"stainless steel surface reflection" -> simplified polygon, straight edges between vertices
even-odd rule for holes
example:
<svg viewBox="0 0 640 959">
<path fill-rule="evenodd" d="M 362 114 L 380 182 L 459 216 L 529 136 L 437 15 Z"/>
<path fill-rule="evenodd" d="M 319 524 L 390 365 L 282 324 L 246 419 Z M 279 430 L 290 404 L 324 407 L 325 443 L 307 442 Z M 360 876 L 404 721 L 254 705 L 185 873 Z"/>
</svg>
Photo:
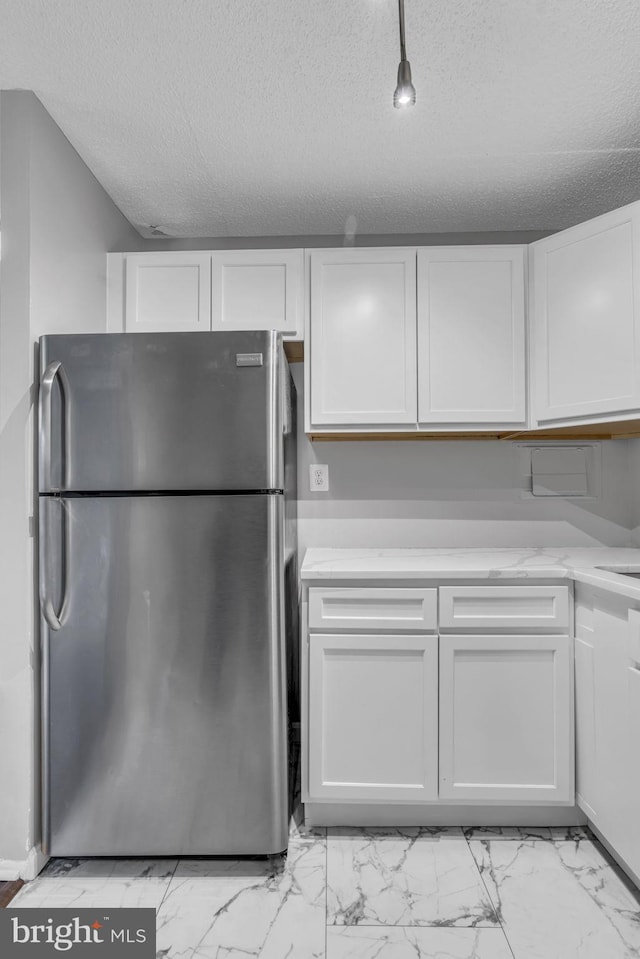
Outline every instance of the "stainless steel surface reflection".
<svg viewBox="0 0 640 959">
<path fill-rule="evenodd" d="M 279 414 L 275 400 L 279 351 L 277 334 L 250 331 L 239 333 L 115 334 L 59 335 L 42 337 L 41 362 L 46 391 L 46 369 L 57 364 L 44 410 L 51 418 L 51 437 L 42 429 L 40 445 L 40 491 L 77 490 L 89 491 L 218 490 L 245 490 L 283 488 L 271 447 Z M 236 367 L 237 352 L 263 352 L 265 362 L 259 367 Z"/>
<path fill-rule="evenodd" d="M 69 522 L 70 583 L 67 617 L 60 630 L 48 633 L 50 855 L 154 855 L 180 850 L 182 854 L 226 854 L 231 834 L 236 853 L 270 853 L 286 847 L 282 810 L 287 808 L 283 653 L 279 637 L 280 597 L 265 575 L 265 558 L 281 518 L 281 496 L 182 497 L 65 499 Z"/>
<path fill-rule="evenodd" d="M 297 654 L 296 460 L 295 395 L 279 336 L 274 331 L 230 334 L 123 334 L 52 336 L 41 339 L 39 565 L 42 620 L 43 849 L 52 856 L 151 856 L 271 854 L 286 849 L 288 820 L 287 759 L 287 666 Z M 261 355 L 262 364 L 236 365 L 238 355 Z"/>
</svg>

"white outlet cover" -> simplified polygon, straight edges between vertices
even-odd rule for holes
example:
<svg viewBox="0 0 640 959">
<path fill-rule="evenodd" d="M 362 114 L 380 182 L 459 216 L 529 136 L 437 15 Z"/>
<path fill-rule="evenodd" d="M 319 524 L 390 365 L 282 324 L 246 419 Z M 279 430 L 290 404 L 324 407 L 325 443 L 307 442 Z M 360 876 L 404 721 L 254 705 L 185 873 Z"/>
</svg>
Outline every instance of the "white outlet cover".
<svg viewBox="0 0 640 959">
<path fill-rule="evenodd" d="M 328 465 L 314 463 L 309 465 L 310 480 L 310 492 L 327 492 L 329 489 L 329 484 Z"/>
</svg>

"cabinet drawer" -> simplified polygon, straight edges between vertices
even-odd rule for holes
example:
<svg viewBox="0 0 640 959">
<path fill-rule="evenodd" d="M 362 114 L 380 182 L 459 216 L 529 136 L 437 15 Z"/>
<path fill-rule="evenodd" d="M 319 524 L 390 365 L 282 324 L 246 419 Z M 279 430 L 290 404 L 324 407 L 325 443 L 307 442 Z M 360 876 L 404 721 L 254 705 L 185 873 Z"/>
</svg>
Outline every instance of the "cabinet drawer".
<svg viewBox="0 0 640 959">
<path fill-rule="evenodd" d="M 569 622 L 568 588 L 564 586 L 552 587 L 469 587 L 440 587 L 440 624 L 441 628 L 470 629 L 504 628 L 515 629 L 522 628 L 549 629 L 557 632 L 567 630 Z"/>
<path fill-rule="evenodd" d="M 309 627 L 314 628 L 406 630 L 434 631 L 437 627 L 437 589 L 389 588 L 338 588 L 334 589 L 310 588 L 309 593 Z"/>
</svg>

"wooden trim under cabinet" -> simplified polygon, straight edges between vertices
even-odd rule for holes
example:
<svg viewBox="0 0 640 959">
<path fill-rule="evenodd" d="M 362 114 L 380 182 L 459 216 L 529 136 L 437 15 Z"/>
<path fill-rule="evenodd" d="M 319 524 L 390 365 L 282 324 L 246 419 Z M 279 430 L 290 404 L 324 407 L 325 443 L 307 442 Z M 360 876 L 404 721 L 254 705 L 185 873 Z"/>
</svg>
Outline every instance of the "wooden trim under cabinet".
<svg viewBox="0 0 640 959">
<path fill-rule="evenodd" d="M 304 342 L 297 340 L 284 340 L 284 351 L 289 363 L 299 363 L 304 361 Z"/>
</svg>

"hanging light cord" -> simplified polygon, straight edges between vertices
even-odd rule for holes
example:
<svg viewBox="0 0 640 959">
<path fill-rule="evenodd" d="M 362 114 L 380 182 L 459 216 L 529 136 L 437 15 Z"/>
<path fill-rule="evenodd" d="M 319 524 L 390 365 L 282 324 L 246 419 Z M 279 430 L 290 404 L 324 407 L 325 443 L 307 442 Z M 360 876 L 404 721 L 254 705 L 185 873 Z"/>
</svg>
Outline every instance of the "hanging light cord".
<svg viewBox="0 0 640 959">
<path fill-rule="evenodd" d="M 394 107 L 400 108 L 414 105 L 416 101 L 416 92 L 412 82 L 411 73 L 411 66 L 406 56 L 404 6 L 404 0 L 398 0 L 400 44 L 401 60 L 398 68 L 397 83 L 393 98 Z"/>
<path fill-rule="evenodd" d="M 401 59 L 406 61 L 405 31 L 404 8 L 404 0 L 398 0 L 399 10 L 399 25 L 400 41 Z"/>
</svg>

